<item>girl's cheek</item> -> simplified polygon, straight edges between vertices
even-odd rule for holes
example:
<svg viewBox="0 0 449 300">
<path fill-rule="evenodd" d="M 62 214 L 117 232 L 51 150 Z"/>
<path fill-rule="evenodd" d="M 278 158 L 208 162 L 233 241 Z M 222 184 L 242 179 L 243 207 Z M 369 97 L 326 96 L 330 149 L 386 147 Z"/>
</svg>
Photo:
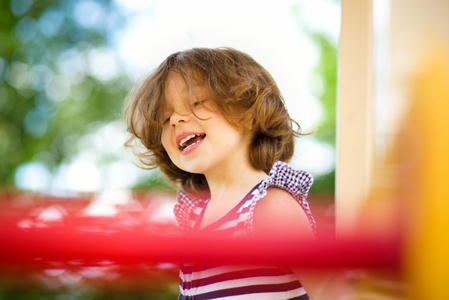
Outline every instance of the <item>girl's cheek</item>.
<svg viewBox="0 0 449 300">
<path fill-rule="evenodd" d="M 161 141 L 163 148 L 167 151 L 168 140 L 166 139 L 168 139 L 166 135 L 166 132 L 165 134 L 163 130 L 161 137 Z"/>
</svg>

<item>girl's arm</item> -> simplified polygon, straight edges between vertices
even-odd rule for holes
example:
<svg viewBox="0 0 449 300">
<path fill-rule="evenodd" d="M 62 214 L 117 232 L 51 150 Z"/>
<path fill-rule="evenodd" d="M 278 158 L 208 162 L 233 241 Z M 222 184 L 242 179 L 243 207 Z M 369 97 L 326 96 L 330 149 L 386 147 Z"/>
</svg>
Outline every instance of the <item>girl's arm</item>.
<svg viewBox="0 0 449 300">
<path fill-rule="evenodd" d="M 308 239 L 313 240 L 314 236 L 307 217 L 300 205 L 297 202 L 288 192 L 277 188 L 269 188 L 265 197 L 259 200 L 256 206 L 254 214 L 254 232 L 256 237 L 269 239 L 292 238 L 296 237 L 307 240 Z M 330 299 L 334 300 L 345 299 L 350 299 L 353 293 L 353 289 L 344 275 L 334 271 L 328 271 L 309 269 L 305 270 L 303 269 L 299 270 L 293 269 L 299 280 L 312 300 L 325 300 Z"/>
</svg>

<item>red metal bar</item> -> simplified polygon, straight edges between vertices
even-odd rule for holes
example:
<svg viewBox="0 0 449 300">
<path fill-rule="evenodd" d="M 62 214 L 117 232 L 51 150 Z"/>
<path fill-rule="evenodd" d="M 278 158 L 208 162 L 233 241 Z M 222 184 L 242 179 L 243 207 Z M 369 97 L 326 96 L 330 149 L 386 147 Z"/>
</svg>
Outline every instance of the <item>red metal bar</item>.
<svg viewBox="0 0 449 300">
<path fill-rule="evenodd" d="M 4 264 L 19 262 L 28 263 L 47 261 L 71 261 L 76 260 L 90 262 L 109 260 L 121 264 L 128 264 L 148 262 L 171 262 L 192 261 L 234 263 L 273 263 L 284 264 L 315 268 L 385 268 L 399 271 L 401 267 L 401 238 L 397 235 L 383 238 L 357 237 L 336 240 L 323 238 L 314 240 L 262 240 L 240 239 L 219 239 L 212 237 L 187 237 L 179 235 L 157 235 L 141 229 L 129 229 L 121 231 L 101 232 L 83 231 L 78 228 L 20 228 L 12 226 L 0 226 L 0 261 Z"/>
</svg>

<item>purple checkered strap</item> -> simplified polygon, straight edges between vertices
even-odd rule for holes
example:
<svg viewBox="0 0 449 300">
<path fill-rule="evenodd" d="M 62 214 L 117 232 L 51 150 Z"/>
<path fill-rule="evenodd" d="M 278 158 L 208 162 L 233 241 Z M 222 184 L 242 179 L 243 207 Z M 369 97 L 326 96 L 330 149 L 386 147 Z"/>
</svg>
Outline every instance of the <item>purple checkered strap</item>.
<svg viewBox="0 0 449 300">
<path fill-rule="evenodd" d="M 177 202 L 174 208 L 174 214 L 176 219 L 178 223 L 179 228 L 185 233 L 187 233 L 191 231 L 193 227 L 193 223 L 191 215 L 193 211 L 203 200 L 192 197 L 188 194 L 179 189 L 177 196 Z"/>
</svg>

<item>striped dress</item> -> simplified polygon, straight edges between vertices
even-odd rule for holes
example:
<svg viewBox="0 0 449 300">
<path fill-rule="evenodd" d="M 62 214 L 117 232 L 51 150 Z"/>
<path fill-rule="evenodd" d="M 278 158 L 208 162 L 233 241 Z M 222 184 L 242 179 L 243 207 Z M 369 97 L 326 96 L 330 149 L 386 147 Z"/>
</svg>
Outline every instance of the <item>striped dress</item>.
<svg viewBox="0 0 449 300">
<path fill-rule="evenodd" d="M 298 299 L 302 300 L 309 299 L 305 290 L 290 269 L 276 266 L 261 266 L 217 265 L 197 263 L 192 264 L 182 263 L 180 270 L 180 294 L 178 299 L 230 299 L 234 300 L 241 299 Z M 314 233 L 316 232 L 316 225 L 307 202 L 306 198 L 313 179 L 309 174 L 303 171 L 295 171 L 285 163 L 279 161 L 274 164 L 267 178 L 255 187 L 230 211 L 226 215 L 215 222 L 200 230 L 199 227 L 208 201 L 192 197 L 186 193 L 179 191 L 177 197 L 177 202 L 174 212 L 179 225 L 185 234 L 191 234 L 201 231 L 213 232 L 215 236 L 224 237 L 254 237 L 253 226 L 253 215 L 255 206 L 260 199 L 266 196 L 268 188 L 273 187 L 282 189 L 290 193 L 304 210 Z"/>
</svg>

